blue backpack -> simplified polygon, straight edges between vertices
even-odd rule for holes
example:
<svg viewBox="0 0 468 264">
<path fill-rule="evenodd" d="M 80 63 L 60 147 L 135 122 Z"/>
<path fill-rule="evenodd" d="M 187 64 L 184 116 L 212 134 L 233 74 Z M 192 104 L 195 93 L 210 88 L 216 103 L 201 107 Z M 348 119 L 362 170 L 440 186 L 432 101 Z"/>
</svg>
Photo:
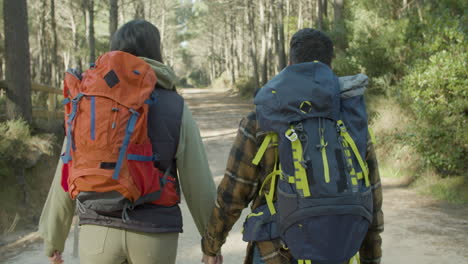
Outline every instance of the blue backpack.
<svg viewBox="0 0 468 264">
<path fill-rule="evenodd" d="M 244 241 L 259 241 L 280 238 L 295 259 L 300 263 L 336 264 L 348 261 L 357 255 L 372 219 L 372 195 L 367 166 L 365 161 L 367 146 L 368 131 L 367 114 L 363 94 L 367 84 L 367 76 L 360 74 L 353 76 L 338 78 L 328 66 L 319 62 L 292 65 L 286 68 L 263 87 L 255 97 L 256 113 L 261 132 L 267 134 L 252 163 L 258 165 L 268 146 L 277 145 L 277 160 L 274 171 L 266 177 L 259 194 L 266 196 L 267 204 L 258 208 L 248 218 L 244 225 Z M 270 183 L 270 192 L 264 194 L 263 187 Z"/>
</svg>

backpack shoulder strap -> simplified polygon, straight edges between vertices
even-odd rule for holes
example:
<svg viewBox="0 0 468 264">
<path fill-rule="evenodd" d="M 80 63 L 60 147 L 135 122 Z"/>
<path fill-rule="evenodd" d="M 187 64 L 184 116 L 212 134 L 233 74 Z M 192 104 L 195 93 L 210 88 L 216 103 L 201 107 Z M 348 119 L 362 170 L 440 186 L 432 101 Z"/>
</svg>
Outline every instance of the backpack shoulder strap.
<svg viewBox="0 0 468 264">
<path fill-rule="evenodd" d="M 257 165 L 259 164 L 264 155 L 266 151 L 266 150 L 270 144 L 271 141 L 273 145 L 274 144 L 278 144 L 278 137 L 276 133 L 272 132 L 266 135 L 252 162 L 252 164 Z"/>
</svg>

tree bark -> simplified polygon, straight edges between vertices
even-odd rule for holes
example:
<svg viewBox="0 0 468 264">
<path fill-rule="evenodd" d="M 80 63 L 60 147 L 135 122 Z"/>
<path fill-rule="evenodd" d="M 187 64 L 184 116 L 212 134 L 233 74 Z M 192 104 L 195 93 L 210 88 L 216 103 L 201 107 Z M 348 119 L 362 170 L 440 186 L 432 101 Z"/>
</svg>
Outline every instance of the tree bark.
<svg viewBox="0 0 468 264">
<path fill-rule="evenodd" d="M 230 33 L 230 38 L 231 42 L 230 45 L 230 49 L 232 60 L 232 76 L 233 84 L 235 84 L 237 80 L 236 80 L 238 75 L 239 59 L 236 47 L 236 33 L 235 24 L 236 26 L 235 19 L 235 15 L 231 14 Z"/>
<path fill-rule="evenodd" d="M 142 0 L 137 0 L 135 3 L 135 13 L 134 18 L 137 19 L 145 19 L 145 8 L 144 4 Z"/>
<path fill-rule="evenodd" d="M 7 119 L 13 119 L 22 118 L 30 124 L 32 121 L 31 86 L 30 72 L 29 35 L 27 9 L 26 0 L 3 0 L 3 12 L 5 39 L 6 78 L 8 86 L 7 91 Z"/>
<path fill-rule="evenodd" d="M 301 0 L 299 1 L 298 18 L 297 28 L 298 30 L 303 28 L 303 5 Z"/>
<path fill-rule="evenodd" d="M 112 39 L 112 38 L 117 29 L 118 25 L 118 0 L 109 0 L 109 7 L 110 5 L 109 14 L 109 35 L 111 41 Z"/>
<path fill-rule="evenodd" d="M 317 6 L 316 11 L 316 15 L 317 19 L 316 26 L 318 30 L 323 30 L 323 4 L 322 0 L 317 0 L 316 3 Z"/>
<path fill-rule="evenodd" d="M 261 56 L 260 60 L 261 66 L 261 83 L 259 83 L 263 86 L 268 80 L 268 75 L 267 77 L 268 72 L 267 68 L 268 66 L 266 61 L 267 57 L 267 53 L 268 47 L 267 37 L 268 21 L 265 2 L 267 0 L 260 0 L 259 2 L 260 6 L 259 11 L 260 18 L 261 34 Z"/>
<path fill-rule="evenodd" d="M 285 44 L 284 23 L 284 12 L 283 10 L 284 4 L 283 0 L 280 0 L 278 8 L 280 10 L 275 15 L 277 19 L 276 24 L 276 41 L 275 41 L 277 48 L 276 48 L 278 56 L 278 71 L 280 71 L 284 69 L 287 65 L 286 57 Z"/>
<path fill-rule="evenodd" d="M 75 0 L 70 0 L 66 3 L 68 3 L 70 15 L 69 14 L 72 33 L 73 46 L 71 54 L 72 54 L 73 60 L 71 67 L 76 68 L 81 71 L 83 69 L 82 64 L 82 59 L 80 55 L 80 45 L 81 41 L 77 23 L 76 21 L 75 12 L 76 14 L 73 4 Z"/>
<path fill-rule="evenodd" d="M 95 51 L 95 43 L 94 22 L 94 0 L 84 0 L 85 9 L 86 13 L 87 38 L 88 42 L 89 54 L 89 62 L 94 62 L 96 58 Z"/>
<path fill-rule="evenodd" d="M 42 0 L 41 2 L 42 8 L 39 21 L 39 32 L 38 36 L 39 50 L 39 54 L 38 75 L 34 74 L 38 81 L 43 84 L 50 85 L 52 80 L 50 56 L 51 55 L 50 42 L 50 32 L 47 26 L 48 8 L 47 10 L 49 0 Z"/>
<path fill-rule="evenodd" d="M 328 0 L 320 0 L 318 1 L 322 1 L 322 8 L 323 12 L 322 13 L 324 17 L 328 17 Z"/>
<path fill-rule="evenodd" d="M 60 78 L 58 72 L 60 72 L 61 64 L 58 63 L 58 45 L 57 28 L 56 24 L 55 7 L 55 0 L 50 0 L 51 18 L 52 43 L 52 53 L 51 51 L 52 59 L 52 68 L 51 66 L 52 71 L 51 76 L 52 74 L 52 84 L 55 88 L 59 86 Z"/>
<path fill-rule="evenodd" d="M 344 4 L 345 0 L 334 0 L 334 29 L 336 38 L 335 41 L 335 46 L 338 51 L 343 51 L 347 48 L 346 31 L 344 17 Z"/>
<path fill-rule="evenodd" d="M 161 27 L 159 28 L 160 32 L 160 36 L 161 40 L 160 47 L 161 53 L 164 59 L 165 51 L 165 47 L 164 43 L 166 38 L 166 12 L 167 14 L 166 0 L 162 0 L 161 6 L 162 4 L 161 11 L 162 9 L 161 21 L 160 23 Z"/>
<path fill-rule="evenodd" d="M 248 27 L 250 44 L 249 51 L 249 55 L 251 60 L 252 66 L 252 72 L 254 80 L 254 89 L 258 88 L 260 83 L 259 76 L 258 64 L 257 55 L 257 50 L 256 45 L 257 47 L 257 41 L 255 31 L 255 24 L 254 9 L 252 0 L 245 0 L 246 6 L 246 14 Z"/>
</svg>

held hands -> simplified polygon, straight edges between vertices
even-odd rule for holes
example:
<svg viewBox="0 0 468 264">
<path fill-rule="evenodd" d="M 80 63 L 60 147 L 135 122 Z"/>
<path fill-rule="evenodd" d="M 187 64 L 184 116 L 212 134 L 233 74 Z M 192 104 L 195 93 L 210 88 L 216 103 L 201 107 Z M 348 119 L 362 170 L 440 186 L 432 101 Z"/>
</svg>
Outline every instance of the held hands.
<svg viewBox="0 0 468 264">
<path fill-rule="evenodd" d="M 53 264 L 61 264 L 65 261 L 63 261 L 61 253 L 57 251 L 55 251 L 53 255 L 51 256 L 53 257 L 49 257 L 50 263 Z"/>
<path fill-rule="evenodd" d="M 223 256 L 221 255 L 213 256 L 209 256 L 205 254 L 204 254 L 202 259 L 202 263 L 207 264 L 222 264 L 223 262 Z"/>
</svg>

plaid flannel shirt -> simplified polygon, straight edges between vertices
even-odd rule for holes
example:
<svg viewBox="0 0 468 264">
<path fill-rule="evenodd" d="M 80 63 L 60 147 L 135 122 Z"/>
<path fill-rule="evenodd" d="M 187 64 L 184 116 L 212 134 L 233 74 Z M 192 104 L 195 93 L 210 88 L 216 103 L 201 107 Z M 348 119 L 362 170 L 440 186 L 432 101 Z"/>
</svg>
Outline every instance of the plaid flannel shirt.
<svg viewBox="0 0 468 264">
<path fill-rule="evenodd" d="M 218 193 L 216 204 L 202 240 L 202 250 L 205 254 L 213 256 L 219 253 L 231 229 L 240 216 L 243 209 L 252 201 L 251 210 L 266 203 L 264 196 L 259 196 L 258 193 L 261 185 L 266 176 L 273 170 L 275 159 L 274 146 L 269 146 L 259 166 L 252 165 L 252 161 L 258 149 L 264 138 L 259 129 L 255 112 L 251 112 L 248 116 L 241 120 L 238 132 L 231 150 L 224 177 L 218 188 Z M 360 249 L 361 263 L 366 264 L 379 264 L 382 253 L 381 248 L 382 240 L 380 234 L 383 230 L 382 191 L 378 166 L 373 144 L 369 139 L 366 161 L 369 168 L 369 175 L 372 186 L 374 211 L 373 221 L 363 242 Z M 278 240 L 255 242 L 258 247 L 263 260 L 268 264 L 287 264 L 291 263 L 292 258 L 288 251 L 283 248 L 283 244 Z M 247 254 L 244 264 L 252 264 L 253 243 L 248 243 Z M 268 184 L 265 189 L 268 193 Z"/>
</svg>

